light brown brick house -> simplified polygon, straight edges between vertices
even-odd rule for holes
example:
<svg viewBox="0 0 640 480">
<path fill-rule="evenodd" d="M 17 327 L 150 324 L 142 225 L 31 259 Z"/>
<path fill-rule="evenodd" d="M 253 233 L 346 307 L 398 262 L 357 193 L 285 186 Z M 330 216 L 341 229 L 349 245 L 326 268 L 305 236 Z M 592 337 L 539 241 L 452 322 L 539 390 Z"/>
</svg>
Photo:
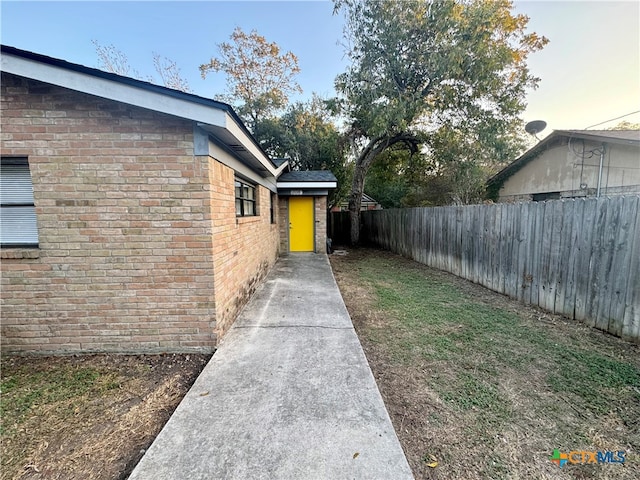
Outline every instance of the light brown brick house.
<svg viewBox="0 0 640 480">
<path fill-rule="evenodd" d="M 302 177 L 287 180 L 289 164 L 269 159 L 229 105 L 18 49 L 2 46 L 1 91 L 1 167 L 2 352 L 123 352 L 212 351 L 280 254 L 293 250 L 324 252 L 327 189 L 335 187 L 335 176 L 302 171 Z M 314 243 L 292 248 L 295 228 L 290 226 L 290 205 L 303 199 L 314 208 L 310 217 L 296 227 L 310 233 Z"/>
</svg>

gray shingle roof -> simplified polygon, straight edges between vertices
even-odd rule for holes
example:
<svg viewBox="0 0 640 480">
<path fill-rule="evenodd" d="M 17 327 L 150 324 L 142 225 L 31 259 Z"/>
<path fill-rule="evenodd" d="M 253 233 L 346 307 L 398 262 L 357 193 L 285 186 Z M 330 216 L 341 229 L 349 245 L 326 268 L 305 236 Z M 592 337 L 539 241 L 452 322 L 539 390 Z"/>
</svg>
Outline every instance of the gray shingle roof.
<svg viewBox="0 0 640 480">
<path fill-rule="evenodd" d="M 286 162 L 289 160 L 285 158 L 272 158 L 271 160 L 274 165 L 278 168 Z"/>
<path fill-rule="evenodd" d="M 292 171 L 282 174 L 277 181 L 279 182 L 336 182 L 337 180 L 332 172 L 325 170 L 317 170 L 315 171 Z"/>
</svg>

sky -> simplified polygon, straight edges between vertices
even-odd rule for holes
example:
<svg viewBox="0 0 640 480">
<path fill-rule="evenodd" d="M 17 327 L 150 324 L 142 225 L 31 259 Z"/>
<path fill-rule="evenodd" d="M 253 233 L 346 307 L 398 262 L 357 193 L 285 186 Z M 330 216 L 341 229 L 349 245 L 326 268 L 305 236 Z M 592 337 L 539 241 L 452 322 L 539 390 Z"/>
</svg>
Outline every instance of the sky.
<svg viewBox="0 0 640 480">
<path fill-rule="evenodd" d="M 224 74 L 210 74 L 203 80 L 197 67 L 217 53 L 217 44 L 228 40 L 235 26 L 247 31 L 255 29 L 269 41 L 274 41 L 285 51 L 291 51 L 298 57 L 301 72 L 297 79 L 304 92 L 293 100 L 307 100 L 314 92 L 325 97 L 334 95 L 334 79 L 348 64 L 342 44 L 342 18 L 332 14 L 333 4 L 327 1 L 206 1 L 184 2 L 156 1 L 123 1 L 107 2 L 85 1 L 60 2 L 10 1 L 1 0 L 0 5 L 0 40 L 4 44 L 91 67 L 98 67 L 98 59 L 92 39 L 105 46 L 112 44 L 127 55 L 130 64 L 144 76 L 153 74 L 152 54 L 156 52 L 175 61 L 195 94 L 210 98 L 225 91 Z M 532 73 L 541 79 L 538 90 L 529 92 L 523 121 L 544 120 L 548 125 L 541 138 L 554 129 L 581 129 L 640 110 L 640 1 L 529 1 L 515 1 L 514 12 L 526 14 L 530 18 L 529 29 L 547 37 L 550 41 L 543 50 L 531 55 L 529 65 Z M 640 112 L 593 128 L 607 128 L 623 120 L 640 123 Z"/>
</svg>

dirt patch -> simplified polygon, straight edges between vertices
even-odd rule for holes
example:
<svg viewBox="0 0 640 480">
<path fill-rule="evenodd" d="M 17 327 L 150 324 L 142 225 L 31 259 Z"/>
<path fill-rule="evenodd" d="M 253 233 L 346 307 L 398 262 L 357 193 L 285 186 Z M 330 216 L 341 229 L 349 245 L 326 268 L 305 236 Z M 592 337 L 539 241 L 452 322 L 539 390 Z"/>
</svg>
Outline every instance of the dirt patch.
<svg viewBox="0 0 640 480">
<path fill-rule="evenodd" d="M 416 479 L 536 478 L 555 479 L 582 478 L 640 479 L 640 346 L 587 327 L 577 322 L 519 303 L 483 287 L 388 252 L 368 249 L 348 249 L 348 254 L 330 257 L 333 271 L 401 443 Z M 625 464 L 586 465 L 570 464 L 561 469 L 549 460 L 555 448 L 567 453 L 572 450 L 623 450 L 626 454 Z"/>
<path fill-rule="evenodd" d="M 126 478 L 173 412 L 211 356 L 198 354 L 181 355 L 170 354 L 141 356 L 103 355 L 60 357 L 2 357 L 2 479 L 122 479 Z"/>
</svg>

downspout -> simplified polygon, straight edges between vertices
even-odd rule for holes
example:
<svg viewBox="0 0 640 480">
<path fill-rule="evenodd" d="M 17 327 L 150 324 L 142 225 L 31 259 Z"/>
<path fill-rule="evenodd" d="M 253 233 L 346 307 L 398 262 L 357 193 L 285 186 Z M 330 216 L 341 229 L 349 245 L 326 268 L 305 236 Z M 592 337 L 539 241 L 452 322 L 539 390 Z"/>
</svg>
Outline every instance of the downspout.
<svg viewBox="0 0 640 480">
<path fill-rule="evenodd" d="M 598 198 L 600 197 L 601 187 L 602 174 L 604 157 L 605 153 L 605 143 L 603 143 L 600 155 L 599 171 L 598 178 L 597 192 L 596 197 Z"/>
</svg>

